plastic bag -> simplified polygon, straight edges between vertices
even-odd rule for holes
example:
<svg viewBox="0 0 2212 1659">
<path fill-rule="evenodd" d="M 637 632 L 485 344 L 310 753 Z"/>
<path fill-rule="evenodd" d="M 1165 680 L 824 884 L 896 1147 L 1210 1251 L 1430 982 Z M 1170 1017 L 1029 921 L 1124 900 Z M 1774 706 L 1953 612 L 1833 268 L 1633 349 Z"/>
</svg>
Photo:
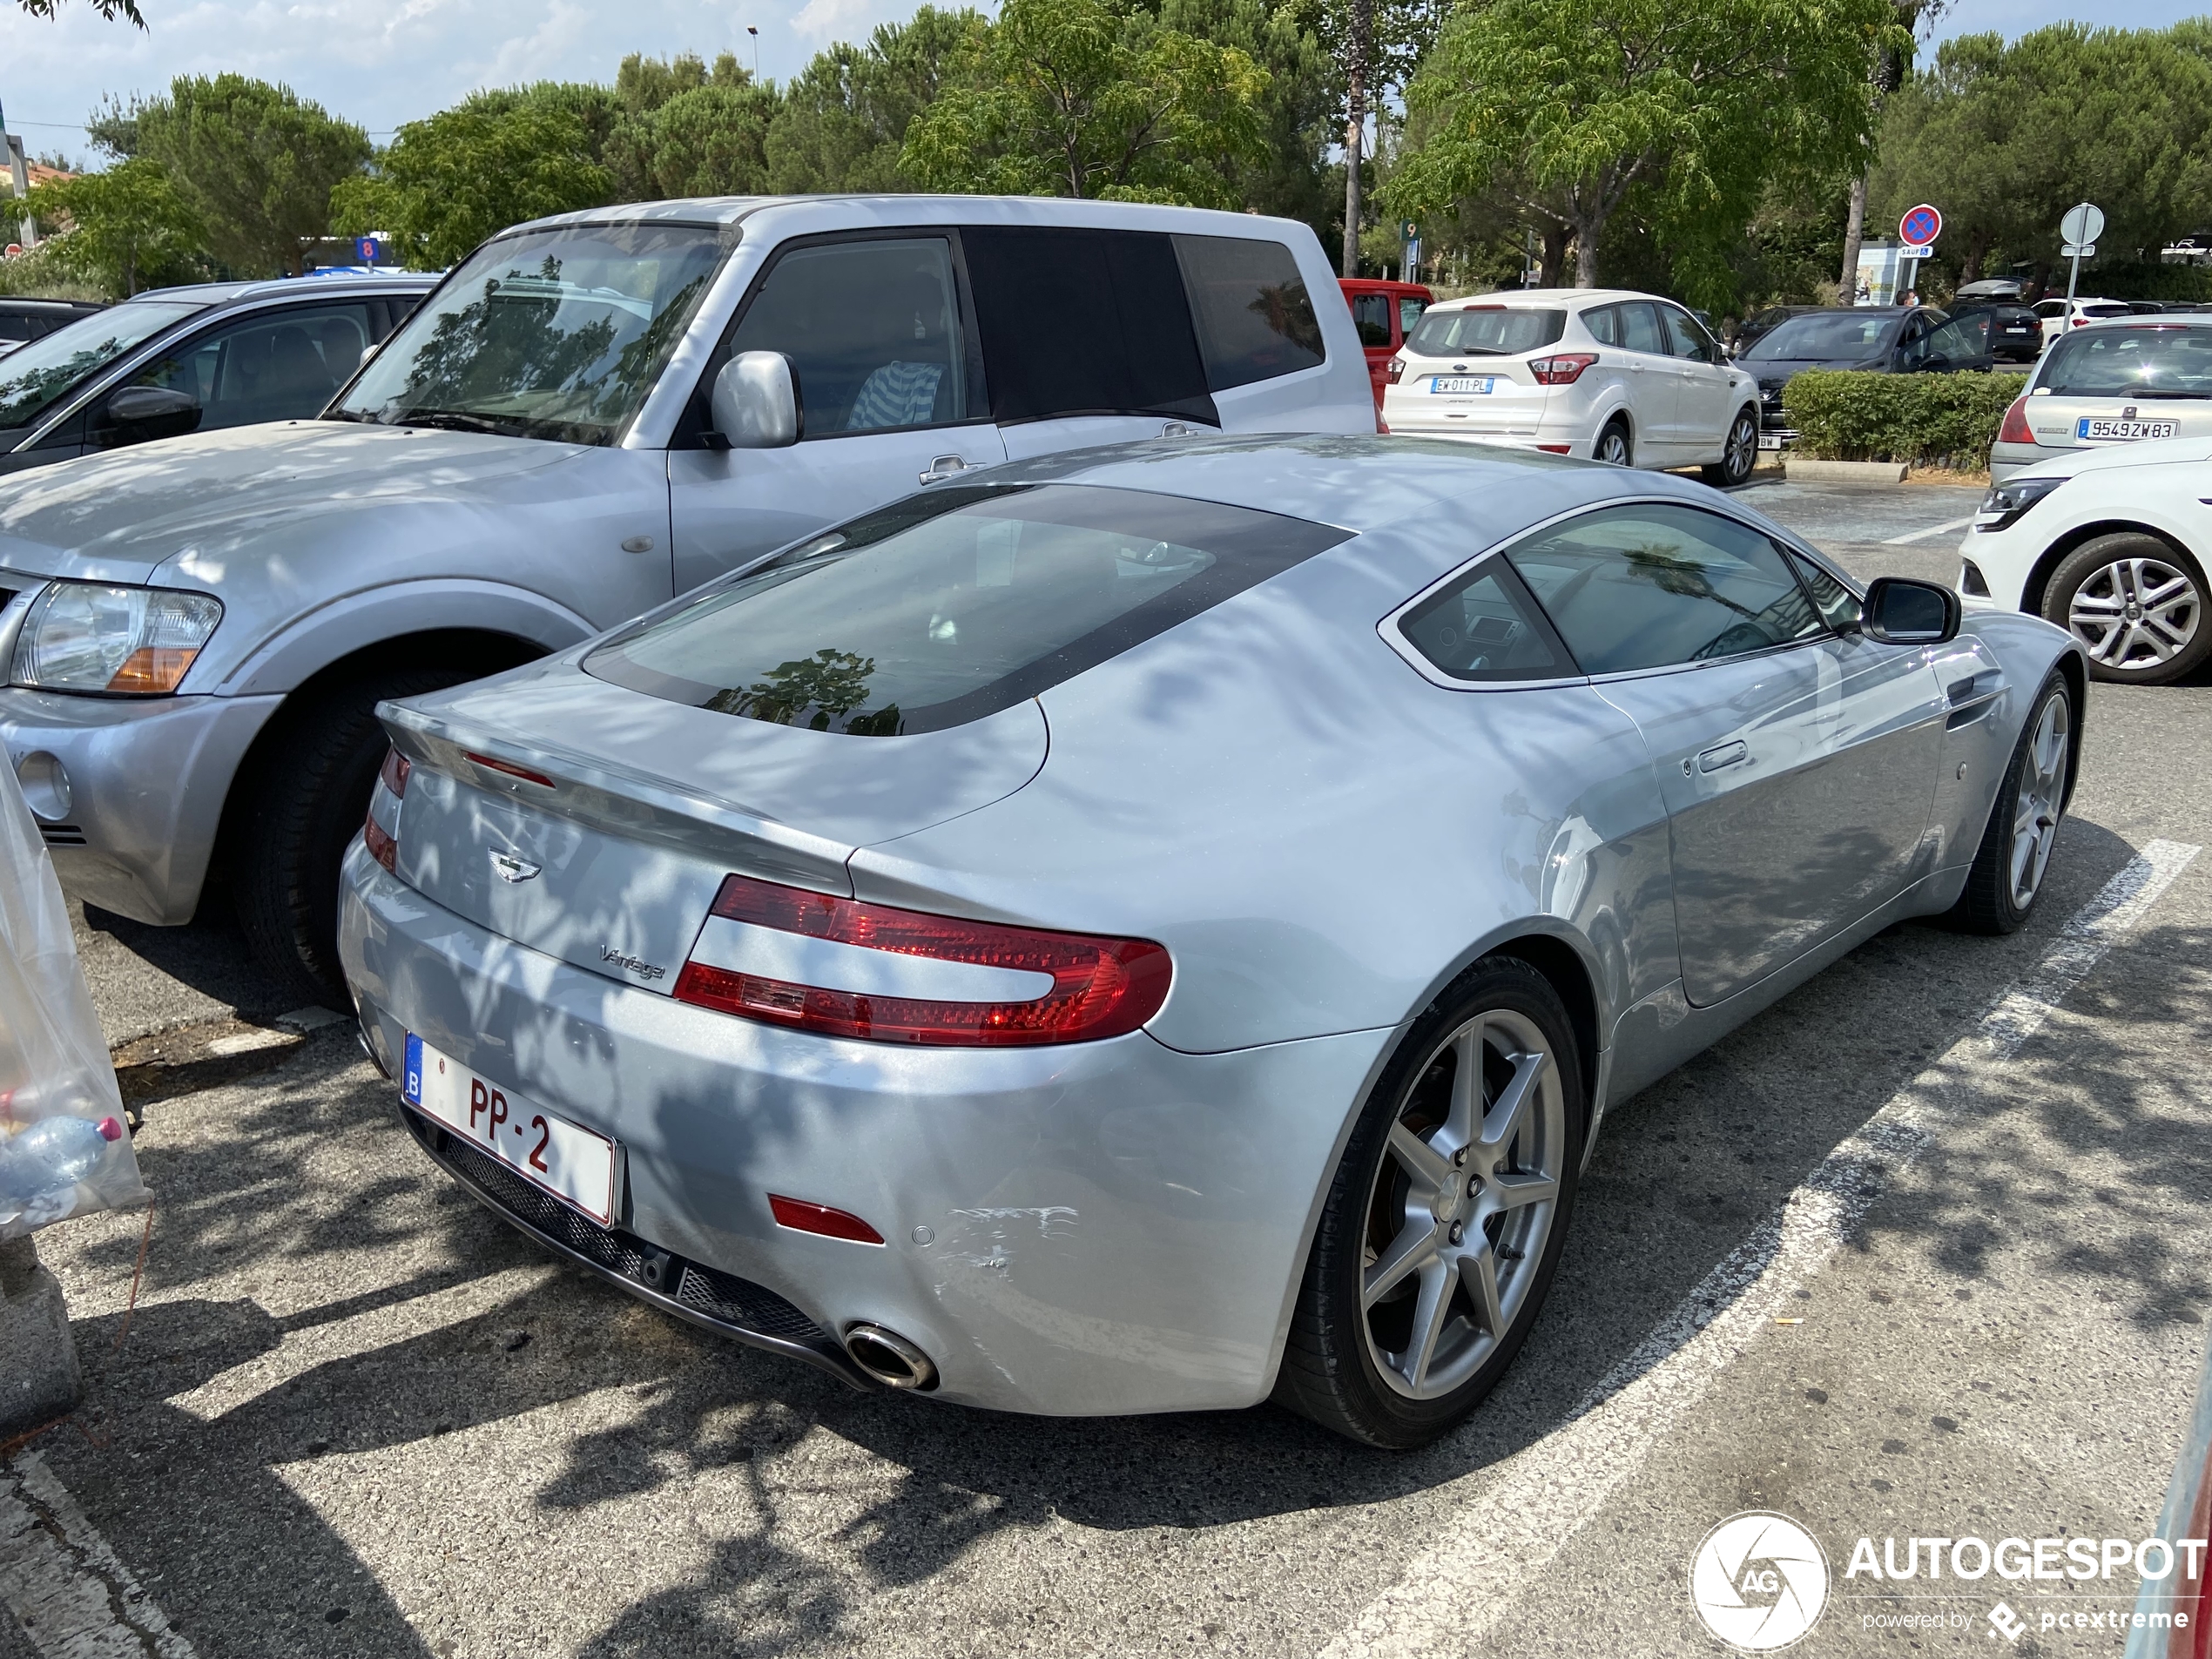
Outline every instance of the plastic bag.
<svg viewBox="0 0 2212 1659">
<path fill-rule="evenodd" d="M 127 1133 L 116 1078 L 77 955 L 67 910 L 46 851 L 3 752 L 0 752 L 0 1242 L 18 1237 L 74 1215 L 149 1203 Z"/>
</svg>

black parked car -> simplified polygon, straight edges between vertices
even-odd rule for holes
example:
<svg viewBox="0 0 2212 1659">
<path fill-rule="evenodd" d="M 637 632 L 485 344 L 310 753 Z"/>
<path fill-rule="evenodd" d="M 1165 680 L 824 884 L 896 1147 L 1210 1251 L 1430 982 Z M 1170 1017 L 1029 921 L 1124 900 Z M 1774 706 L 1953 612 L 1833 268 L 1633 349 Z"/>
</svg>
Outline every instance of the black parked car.
<svg viewBox="0 0 2212 1659">
<path fill-rule="evenodd" d="M 1783 409 L 1783 388 L 1797 373 L 1815 368 L 1891 373 L 1949 372 L 1993 368 L 1995 360 L 1988 347 L 1986 325 L 1973 323 L 1973 316 L 1954 320 L 1933 307 L 1858 307 L 1822 308 L 1788 318 L 1738 354 L 1737 361 L 1758 380 L 1762 401 L 1762 448 L 1780 448 L 1796 439 Z"/>
<path fill-rule="evenodd" d="M 1784 322 L 1794 317 L 1826 308 L 1810 305 L 1777 305 L 1751 313 L 1743 319 L 1729 345 L 1731 357 L 1741 358 L 1752 344 Z"/>
<path fill-rule="evenodd" d="M 0 296 L 0 356 L 30 341 L 38 339 L 105 307 L 96 302 Z"/>
<path fill-rule="evenodd" d="M 1979 337 L 1979 344 L 1995 361 L 2033 364 L 2041 351 L 2041 321 L 2032 308 L 2017 303 L 1969 300 L 1955 303 L 1951 308 L 1952 322 Z"/>
</svg>

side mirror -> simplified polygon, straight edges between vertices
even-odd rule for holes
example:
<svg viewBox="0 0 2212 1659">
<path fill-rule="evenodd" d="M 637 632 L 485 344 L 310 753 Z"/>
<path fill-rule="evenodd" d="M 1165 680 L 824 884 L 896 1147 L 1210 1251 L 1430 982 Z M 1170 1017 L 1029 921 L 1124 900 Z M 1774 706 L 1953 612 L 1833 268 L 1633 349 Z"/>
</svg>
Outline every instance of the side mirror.
<svg viewBox="0 0 2212 1659">
<path fill-rule="evenodd" d="M 801 408 L 795 378 L 788 360 L 779 353 L 759 350 L 738 353 L 717 374 L 709 401 L 717 432 L 732 448 L 769 448 L 787 447 L 798 442 L 801 427 Z"/>
<path fill-rule="evenodd" d="M 1942 584 L 1900 577 L 1879 577 L 1870 583 L 1862 609 L 1862 628 L 1866 636 L 1879 642 L 1908 645 L 1935 644 L 1955 638 L 1962 623 L 1962 609 L 1958 594 Z"/>
<path fill-rule="evenodd" d="M 188 434 L 198 428 L 203 412 L 194 398 L 183 391 L 154 386 L 132 386 L 118 390 L 107 401 L 93 436 L 102 448 L 118 447 Z"/>
</svg>

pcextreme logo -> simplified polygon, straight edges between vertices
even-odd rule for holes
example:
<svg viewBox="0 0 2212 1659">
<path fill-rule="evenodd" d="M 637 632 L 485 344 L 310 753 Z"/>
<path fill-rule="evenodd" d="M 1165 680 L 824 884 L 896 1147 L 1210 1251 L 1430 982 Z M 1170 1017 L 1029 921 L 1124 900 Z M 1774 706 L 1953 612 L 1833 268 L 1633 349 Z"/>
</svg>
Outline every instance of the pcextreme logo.
<svg viewBox="0 0 2212 1659">
<path fill-rule="evenodd" d="M 1816 1540 L 1792 1519 L 1770 1512 L 1745 1512 L 1723 1521 L 1709 1533 L 1694 1554 L 1689 1576 L 1689 1597 L 1705 1627 L 1723 1643 L 1743 1652 L 1770 1652 L 1791 1646 L 1809 1633 L 1819 1619 L 1828 1600 L 1830 1573 L 1826 1557 Z"/>
</svg>

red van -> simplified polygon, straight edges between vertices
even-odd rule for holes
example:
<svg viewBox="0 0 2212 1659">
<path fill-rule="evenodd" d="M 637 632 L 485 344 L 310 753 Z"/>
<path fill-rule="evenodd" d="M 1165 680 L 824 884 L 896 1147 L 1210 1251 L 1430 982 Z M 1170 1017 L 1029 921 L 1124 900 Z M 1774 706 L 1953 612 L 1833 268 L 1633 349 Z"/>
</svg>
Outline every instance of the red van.
<svg viewBox="0 0 2212 1659">
<path fill-rule="evenodd" d="M 1390 280 L 1339 278 L 1339 285 L 1350 307 L 1366 357 L 1371 387 L 1379 411 L 1383 401 L 1387 362 L 1435 298 L 1426 286 Z"/>
</svg>

